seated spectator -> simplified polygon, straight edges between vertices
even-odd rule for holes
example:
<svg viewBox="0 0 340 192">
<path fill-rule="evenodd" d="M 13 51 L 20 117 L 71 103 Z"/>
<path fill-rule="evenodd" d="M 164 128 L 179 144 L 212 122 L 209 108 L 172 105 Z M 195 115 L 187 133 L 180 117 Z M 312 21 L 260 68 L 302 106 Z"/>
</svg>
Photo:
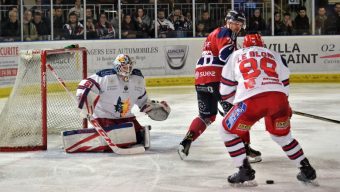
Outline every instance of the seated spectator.
<svg viewBox="0 0 340 192">
<path fill-rule="evenodd" d="M 293 22 L 291 18 L 290 13 L 285 13 L 284 16 L 284 18 L 282 22 L 283 23 L 282 30 L 282 35 L 292 35 L 293 33 Z"/>
<path fill-rule="evenodd" d="M 340 3 L 335 3 L 334 6 L 334 11 L 331 16 L 330 14 L 325 22 L 325 34 L 333 35 L 334 34 L 340 34 Z"/>
<path fill-rule="evenodd" d="M 284 25 L 281 19 L 281 16 L 279 12 L 275 12 L 274 15 L 274 35 L 283 35 L 283 27 L 284 29 L 283 25 Z M 271 34 L 271 24 L 269 21 L 269 30 Z"/>
<path fill-rule="evenodd" d="M 64 0 L 54 0 L 53 2 L 54 6 L 62 6 L 64 4 L 63 1 Z"/>
<path fill-rule="evenodd" d="M 26 10 L 24 13 L 23 20 L 23 37 L 24 41 L 31 41 L 38 40 L 38 33 L 36 28 L 32 21 L 32 12 L 30 10 Z"/>
<path fill-rule="evenodd" d="M 136 30 L 135 25 L 136 24 L 132 23 L 132 20 L 131 15 L 127 14 L 128 15 L 125 15 L 124 19 L 121 25 L 122 38 L 136 38 Z"/>
<path fill-rule="evenodd" d="M 77 16 L 79 21 L 82 22 L 84 18 L 84 10 L 81 6 L 81 0 L 75 0 L 75 6 L 69 10 L 69 14 L 73 12 L 75 12 Z"/>
<path fill-rule="evenodd" d="M 35 0 L 35 6 L 33 6 L 30 10 L 33 16 L 37 10 L 38 11 L 41 13 L 41 14 L 43 18 L 44 19 L 46 15 L 48 15 L 50 11 L 50 5 L 46 5 L 42 4 L 42 0 Z"/>
<path fill-rule="evenodd" d="M 86 8 L 86 18 L 90 18 L 88 17 L 92 18 L 93 23 L 97 23 L 97 20 L 95 19 L 97 19 L 95 15 L 93 14 L 93 10 L 90 8 Z"/>
<path fill-rule="evenodd" d="M 302 6 L 298 9 L 298 15 L 296 17 L 294 21 L 294 26 L 295 34 L 298 35 L 305 35 L 310 34 L 309 27 L 309 19 L 307 15 L 306 14 L 306 7 Z"/>
<path fill-rule="evenodd" d="M 325 7 L 319 7 L 318 10 L 318 12 L 315 18 L 315 32 L 317 35 L 321 35 L 325 34 L 325 22 L 327 19 L 326 11 Z"/>
<path fill-rule="evenodd" d="M 18 21 L 18 13 L 15 11 L 12 10 L 8 12 L 8 19 L 4 22 L 0 24 L 2 24 L 1 27 L 2 31 L 1 32 L 1 36 L 2 36 L 4 41 L 17 41 L 21 39 L 20 32 L 20 24 Z"/>
<path fill-rule="evenodd" d="M 151 20 L 149 16 L 145 14 L 145 12 L 143 8 L 137 8 L 137 12 L 135 18 L 134 16 L 134 21 L 136 24 L 136 30 L 137 32 L 136 37 L 139 38 L 145 38 L 149 37 L 149 30 L 151 26 Z"/>
<path fill-rule="evenodd" d="M 187 21 L 182 13 L 181 9 L 176 7 L 174 10 L 174 12 L 170 15 L 169 19 L 173 24 L 175 29 L 176 35 L 176 37 L 187 37 L 188 25 Z"/>
<path fill-rule="evenodd" d="M 97 34 L 100 39 L 113 39 L 115 36 L 115 29 L 114 29 L 112 24 L 107 21 L 107 17 L 105 13 L 101 13 L 99 17 L 99 20 L 97 24 L 96 23 L 96 28 Z"/>
<path fill-rule="evenodd" d="M 211 20 L 209 12 L 206 10 L 203 11 L 200 21 L 199 19 L 197 23 L 197 24 L 201 24 L 200 23 L 204 25 L 204 29 L 203 31 L 209 34 L 211 32 L 216 28 L 216 25 L 212 24 L 215 23 Z"/>
<path fill-rule="evenodd" d="M 61 7 L 57 6 L 55 7 L 54 8 L 54 17 L 53 15 L 54 23 L 53 21 L 54 29 L 53 27 L 54 33 L 54 38 L 55 40 L 59 40 L 62 39 L 63 35 L 63 27 L 66 22 Z"/>
<path fill-rule="evenodd" d="M 193 27 L 192 15 L 191 12 L 187 12 L 185 15 L 185 19 L 186 23 L 185 24 L 185 28 L 187 29 L 188 37 L 192 37 Z"/>
<path fill-rule="evenodd" d="M 63 39 L 84 39 L 84 28 L 83 26 L 78 20 L 77 14 L 75 12 L 71 12 L 68 16 L 68 22 L 63 26 L 64 36 L 63 34 Z"/>
<path fill-rule="evenodd" d="M 153 30 L 156 26 L 156 28 L 158 32 L 158 37 L 161 38 L 171 37 L 170 31 L 174 31 L 174 26 L 172 22 L 165 18 L 165 11 L 163 9 L 159 9 L 157 15 L 157 20 L 153 22 Z"/>
<path fill-rule="evenodd" d="M 33 23 L 35 26 L 36 27 L 39 39 L 40 40 L 50 40 L 50 37 L 49 37 L 51 33 L 50 32 L 50 23 L 42 20 L 42 16 L 40 12 L 38 11 L 36 11 L 33 17 Z"/>
<path fill-rule="evenodd" d="M 262 35 L 266 35 L 267 34 L 266 27 L 266 23 L 261 14 L 260 9 L 255 9 L 252 17 L 250 17 L 249 22 L 249 27 L 247 26 L 249 34 L 250 33 L 257 33 Z"/>
<path fill-rule="evenodd" d="M 86 17 L 86 39 L 96 39 L 98 38 L 96 28 L 95 30 L 94 19 L 93 21 L 92 17 Z"/>
<path fill-rule="evenodd" d="M 203 23 L 199 23 L 196 28 L 196 37 L 204 37 L 208 36 L 209 33 L 203 30 L 205 29 L 205 28 Z"/>
</svg>

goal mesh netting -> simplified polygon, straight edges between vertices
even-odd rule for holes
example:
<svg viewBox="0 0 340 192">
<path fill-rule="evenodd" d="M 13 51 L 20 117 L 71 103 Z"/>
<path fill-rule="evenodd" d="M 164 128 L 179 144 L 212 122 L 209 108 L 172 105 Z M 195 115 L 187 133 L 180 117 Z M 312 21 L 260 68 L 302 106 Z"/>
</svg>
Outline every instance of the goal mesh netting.
<svg viewBox="0 0 340 192">
<path fill-rule="evenodd" d="M 75 102 L 71 98 L 50 71 L 46 68 L 46 64 L 50 64 L 58 75 L 74 95 L 78 84 L 83 78 L 86 78 L 87 68 L 87 54 L 85 48 L 78 48 L 74 49 L 38 50 L 30 50 L 20 51 L 20 56 L 18 68 L 18 72 L 15 83 L 10 96 L 7 101 L 0 115 L 0 151 L 18 151 L 41 150 L 47 149 L 47 134 L 60 134 L 61 131 L 81 128 L 85 126 L 83 120 L 77 111 Z"/>
</svg>

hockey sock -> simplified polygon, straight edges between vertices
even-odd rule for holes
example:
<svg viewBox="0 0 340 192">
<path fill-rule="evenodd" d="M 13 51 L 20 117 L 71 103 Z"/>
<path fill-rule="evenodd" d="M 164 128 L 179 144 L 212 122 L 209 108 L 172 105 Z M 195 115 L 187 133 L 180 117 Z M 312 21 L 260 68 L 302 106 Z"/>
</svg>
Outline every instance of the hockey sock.
<svg viewBox="0 0 340 192">
<path fill-rule="evenodd" d="M 189 132 L 193 133 L 193 141 L 195 141 L 205 130 L 207 126 L 203 120 L 201 118 L 197 117 L 196 117 L 192 122 L 189 128 Z"/>
<path fill-rule="evenodd" d="M 234 163 L 236 167 L 239 167 L 243 165 L 244 158 L 245 160 L 246 158 L 246 151 L 245 146 L 243 141 L 239 136 L 235 134 L 231 134 L 231 133 L 227 131 L 221 126 L 219 129 L 220 134 L 225 145 L 228 151 L 230 156 L 233 160 Z"/>
<path fill-rule="evenodd" d="M 284 136 L 279 136 L 271 135 L 272 139 L 281 146 L 284 152 L 285 152 L 289 159 L 290 159 L 298 166 L 296 167 L 301 167 L 301 166 L 300 162 L 304 159 L 305 159 L 304 153 L 301 147 L 298 142 L 298 141 L 291 137 L 291 136 L 290 132 L 288 135 Z"/>
</svg>

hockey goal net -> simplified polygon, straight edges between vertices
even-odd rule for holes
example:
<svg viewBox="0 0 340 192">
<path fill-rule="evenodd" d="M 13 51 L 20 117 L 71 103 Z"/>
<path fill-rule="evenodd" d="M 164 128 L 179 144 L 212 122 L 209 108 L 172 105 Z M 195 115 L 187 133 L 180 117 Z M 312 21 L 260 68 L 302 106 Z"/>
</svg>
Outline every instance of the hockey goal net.
<svg viewBox="0 0 340 192">
<path fill-rule="evenodd" d="M 72 99 L 45 65 L 50 64 L 66 85 L 74 94 L 78 84 L 87 74 L 87 52 L 85 48 L 74 48 L 72 49 L 38 50 L 30 50 L 20 51 L 20 56 L 18 68 L 18 72 L 14 86 L 10 95 L 0 115 L 0 151 L 20 151 L 43 150 L 47 150 L 47 136 L 50 134 L 60 134 L 63 130 L 78 129 L 84 127 L 86 123 L 80 116 L 76 109 L 76 105 Z"/>
</svg>

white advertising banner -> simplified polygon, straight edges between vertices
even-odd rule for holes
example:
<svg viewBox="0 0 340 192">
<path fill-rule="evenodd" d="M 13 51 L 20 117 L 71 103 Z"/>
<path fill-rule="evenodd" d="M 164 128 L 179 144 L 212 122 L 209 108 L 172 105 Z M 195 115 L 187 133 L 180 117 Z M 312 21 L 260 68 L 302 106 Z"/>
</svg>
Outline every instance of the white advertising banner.
<svg viewBox="0 0 340 192">
<path fill-rule="evenodd" d="M 0 43 L 0 88 L 13 85 L 16 73 L 18 62 L 18 54 L 20 50 L 46 48 L 60 48 L 75 43 L 88 49 L 88 69 L 89 75 L 103 69 L 112 67 L 112 61 L 116 55 L 123 53 L 128 54 L 136 61 L 136 68 L 141 69 L 144 75 L 148 77 L 177 76 L 194 76 L 195 63 L 201 54 L 201 49 L 205 38 L 188 38 L 186 39 L 145 39 L 98 41 L 67 41 L 41 42 L 5 43 Z M 279 37 L 264 37 L 265 44 L 267 48 L 277 51 L 286 59 L 292 72 L 295 73 L 340 73 L 340 36 L 284 36 Z M 238 43 L 240 48 L 244 38 L 239 38 Z"/>
</svg>

